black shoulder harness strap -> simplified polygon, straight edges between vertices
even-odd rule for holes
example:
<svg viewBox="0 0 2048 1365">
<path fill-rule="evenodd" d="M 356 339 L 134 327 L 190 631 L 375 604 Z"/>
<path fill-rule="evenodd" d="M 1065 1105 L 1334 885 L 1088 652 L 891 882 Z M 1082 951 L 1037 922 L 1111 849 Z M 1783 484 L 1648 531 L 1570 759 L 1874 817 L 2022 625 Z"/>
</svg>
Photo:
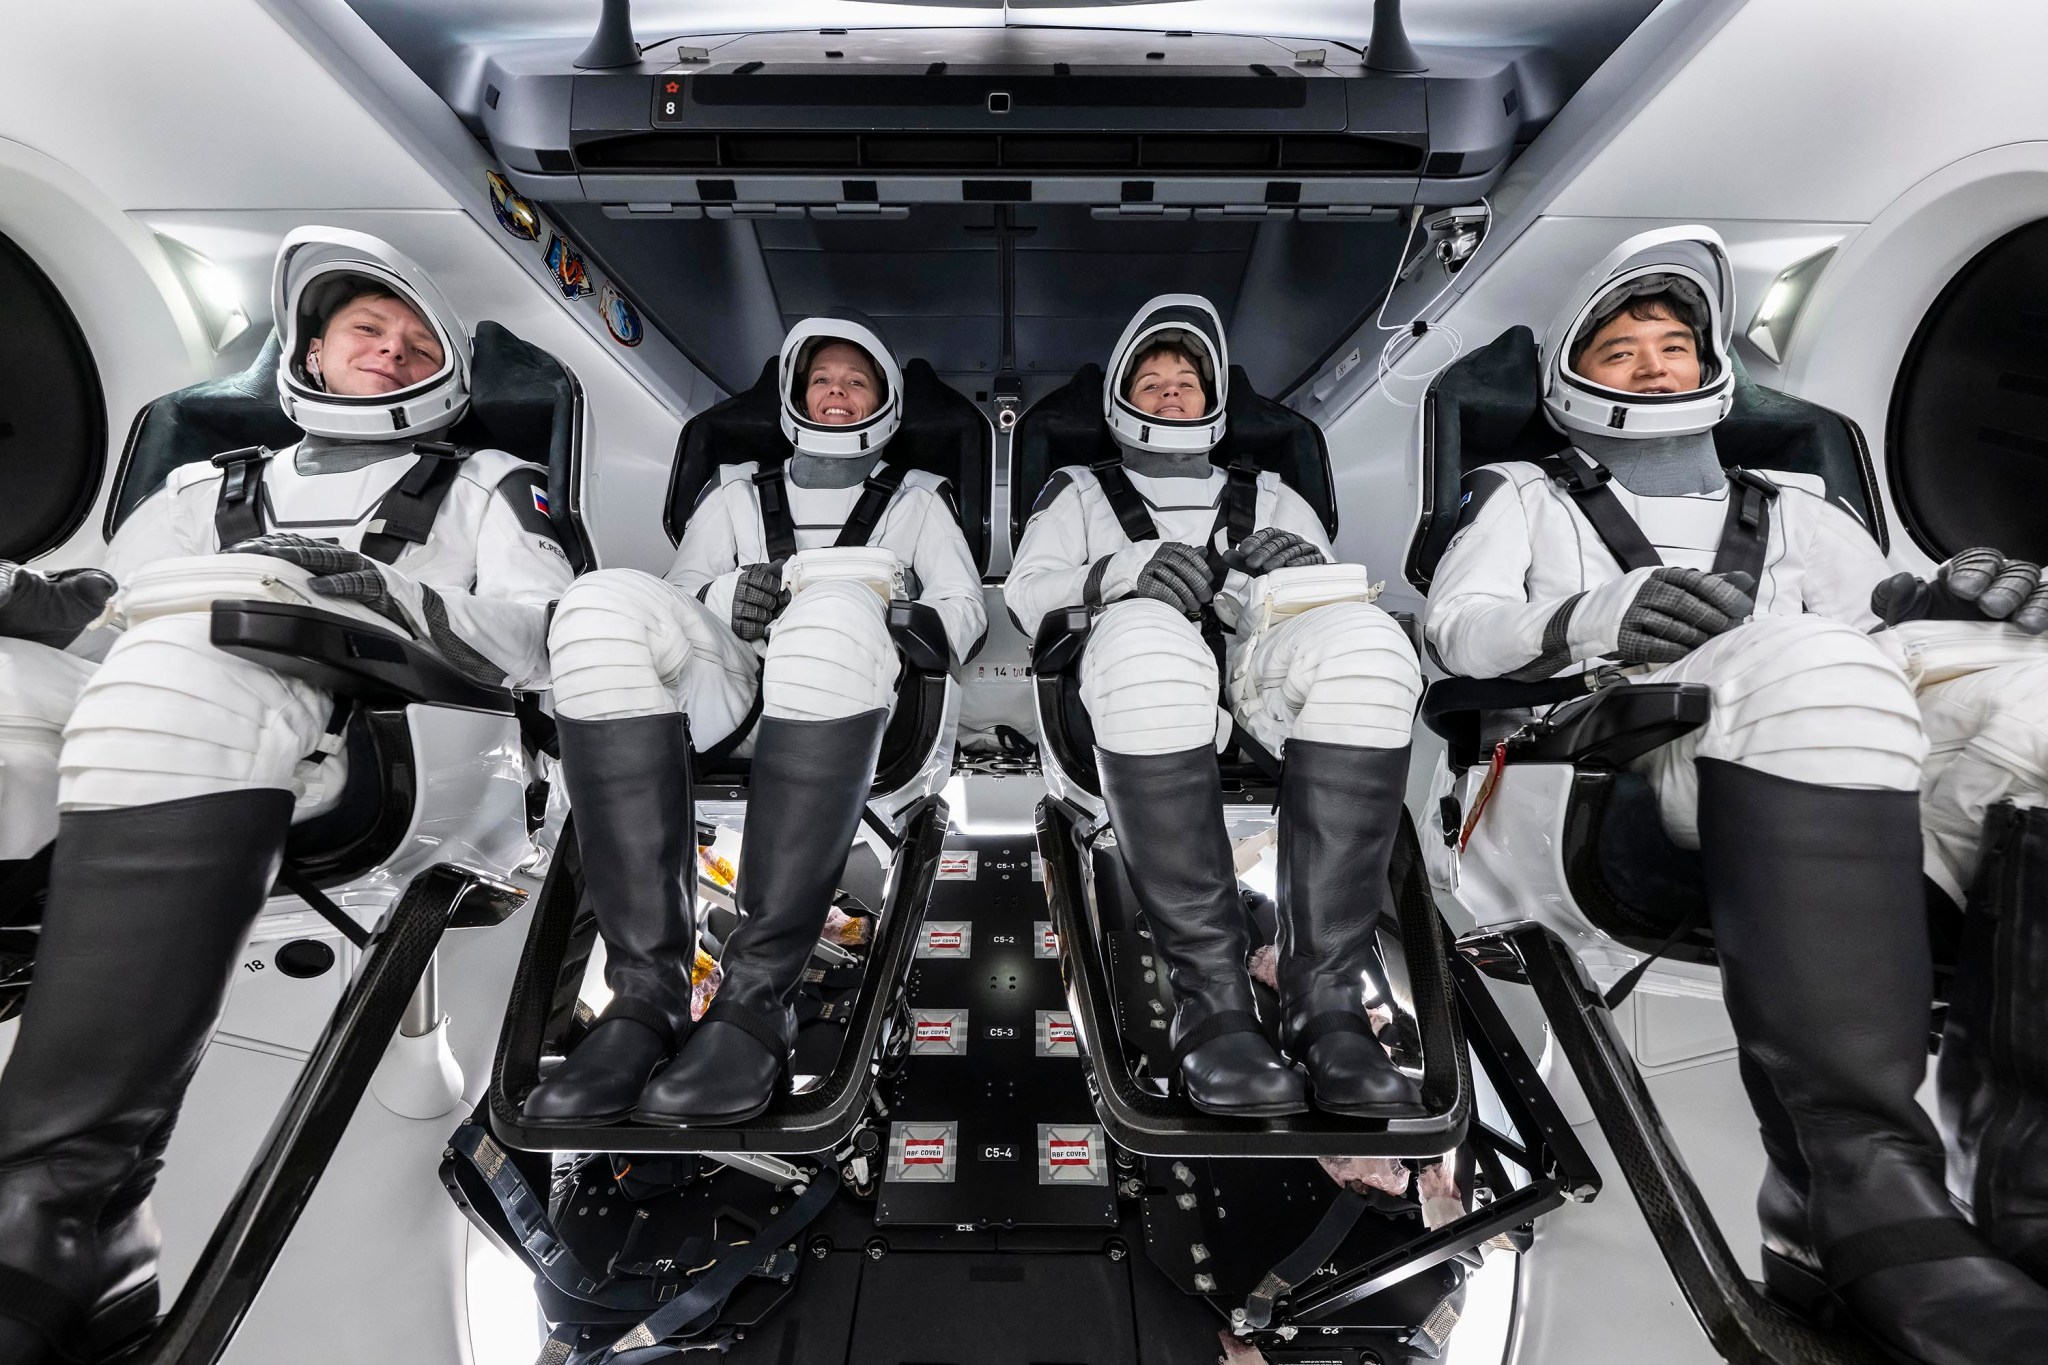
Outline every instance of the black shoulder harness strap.
<svg viewBox="0 0 2048 1365">
<path fill-rule="evenodd" d="M 442 443 L 419 442 L 414 445 L 420 457 L 410 471 L 386 494 L 366 528 L 360 552 L 382 563 L 392 564 L 410 545 L 423 544 L 430 538 L 436 517 L 471 450 Z"/>
<path fill-rule="evenodd" d="M 1624 571 L 1662 565 L 1661 558 L 1607 484 L 1610 476 L 1605 468 L 1581 456 L 1556 454 L 1539 462 L 1547 475 L 1566 490 Z M 1744 469 L 1728 470 L 1731 485 L 1728 513 L 1712 566 L 1715 574 L 1741 570 L 1760 582 L 1768 548 L 1772 505 L 1781 490 L 1764 478 Z"/>
<path fill-rule="evenodd" d="M 1611 476 L 1605 468 L 1574 452 L 1553 454 L 1539 462 L 1547 475 L 1566 490 L 1625 573 L 1640 568 L 1662 566 L 1662 561 L 1635 521 L 1607 485 Z"/>
<path fill-rule="evenodd" d="M 265 447 L 256 446 L 229 451 L 212 457 L 211 463 L 223 471 L 214 517 L 218 545 L 222 548 L 262 535 L 264 530 L 260 496 L 263 470 L 272 452 Z"/>
<path fill-rule="evenodd" d="M 360 552 L 382 563 L 392 564 L 409 546 L 426 542 L 469 449 L 437 442 L 417 442 L 417 462 L 382 499 L 366 527 Z M 273 453 L 258 446 L 216 455 L 211 462 L 224 470 L 215 513 L 216 536 L 222 548 L 266 533 L 261 494 L 265 466 Z"/>
<path fill-rule="evenodd" d="M 1258 467 L 1250 461 L 1238 459 L 1226 468 L 1227 480 L 1212 529 L 1225 531 L 1227 548 L 1234 548 L 1256 529 Z M 1119 459 L 1105 460 L 1090 466 L 1128 539 L 1134 542 L 1157 538 L 1157 529 L 1142 499 Z"/>
<path fill-rule="evenodd" d="M 1747 573 L 1755 583 L 1761 584 L 1770 535 L 1772 507 L 1780 492 L 1777 486 L 1748 470 L 1731 470 L 1730 504 L 1712 568 L 1716 574 L 1738 571 Z"/>
<path fill-rule="evenodd" d="M 796 553 L 796 529 L 790 506 L 784 462 L 778 462 L 752 475 L 759 502 L 767 551 L 771 562 L 781 562 Z M 907 468 L 885 461 L 880 469 L 870 474 L 856 503 L 834 543 L 837 548 L 867 546 L 887 508 L 907 475 Z"/>
</svg>

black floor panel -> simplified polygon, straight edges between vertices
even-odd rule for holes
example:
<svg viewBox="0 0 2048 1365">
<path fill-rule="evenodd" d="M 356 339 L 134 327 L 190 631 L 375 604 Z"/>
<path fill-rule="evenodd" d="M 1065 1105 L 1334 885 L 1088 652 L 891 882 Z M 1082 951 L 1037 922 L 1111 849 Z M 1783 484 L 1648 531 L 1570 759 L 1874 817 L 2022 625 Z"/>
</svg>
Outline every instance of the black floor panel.
<svg viewBox="0 0 2048 1365">
<path fill-rule="evenodd" d="M 863 1276 L 847 1365 L 1129 1365 L 1139 1359 L 1131 1287 L 1132 1261 L 1103 1255 L 943 1256 L 895 1254 L 869 1264 Z"/>
<path fill-rule="evenodd" d="M 1043 886 L 1033 879 L 1030 836 L 949 838 L 908 986 L 913 1053 L 881 1091 L 889 1109 L 885 1170 L 874 1220 L 878 1226 L 933 1225 L 960 1227 L 1113 1227 L 1116 1219 L 1112 1164 L 1085 1089 L 1055 955 L 1051 952 Z"/>
</svg>

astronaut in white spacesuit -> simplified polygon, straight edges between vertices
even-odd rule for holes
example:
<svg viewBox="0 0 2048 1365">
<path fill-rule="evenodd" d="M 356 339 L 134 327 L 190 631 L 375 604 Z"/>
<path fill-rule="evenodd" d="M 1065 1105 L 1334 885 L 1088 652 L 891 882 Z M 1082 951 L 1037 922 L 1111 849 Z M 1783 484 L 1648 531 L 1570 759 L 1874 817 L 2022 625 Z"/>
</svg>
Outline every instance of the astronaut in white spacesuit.
<svg viewBox="0 0 2048 1365">
<path fill-rule="evenodd" d="M 115 535 L 104 572 L 51 577 L 10 565 L 0 628 L 0 708 L 12 723 L 0 776 L 8 853 L 23 857 L 54 836 L 49 896 L 22 1028 L 0 1082 L 0 1359 L 12 1365 L 83 1356 L 149 1324 L 156 1307 L 157 1230 L 147 1202 L 181 1101 L 219 1011 L 236 955 L 276 876 L 290 823 L 335 795 L 339 765 L 327 737 L 335 701 L 318 687 L 213 649 L 205 609 L 128 617 L 129 629 L 81 634 L 117 582 L 139 604 L 152 583 L 189 600 L 266 596 L 265 579 L 316 603 L 426 641 L 462 673 L 485 685 L 545 686 L 545 614 L 572 574 L 539 503 L 545 473 L 496 450 L 461 453 L 430 440 L 461 418 L 469 401 L 469 338 L 455 312 L 416 265 L 375 237 L 307 227 L 288 235 L 277 261 L 273 299 L 283 344 L 278 398 L 306 438 L 292 449 L 176 468 Z M 103 663 L 59 650 L 106 648 Z"/>
<path fill-rule="evenodd" d="M 784 582 L 793 553 L 862 546 L 893 553 L 908 595 L 937 611 L 955 662 L 971 657 L 987 630 L 979 577 L 943 478 L 889 464 L 885 448 L 903 420 L 903 379 L 894 358 L 865 322 L 838 316 L 808 319 L 790 330 L 779 357 L 782 428 L 794 452 L 781 466 L 726 465 L 693 512 L 667 575 L 608 568 L 580 579 L 562 600 L 549 633 L 562 756 L 584 872 L 605 946 L 612 999 L 595 1027 L 525 1101 L 528 1122 L 565 1126 L 623 1118 L 668 1125 L 741 1123 L 767 1108 L 795 1037 L 794 1000 L 866 802 L 900 669 L 881 591 L 859 577 L 805 577 L 793 594 Z M 700 752 L 751 745 L 750 790 L 735 897 L 746 918 L 724 947 L 721 986 L 706 1016 L 691 1029 L 691 970 L 696 946 L 691 747 Z"/>
<path fill-rule="evenodd" d="M 1249 934 L 1223 818 L 1218 753 L 1236 723 L 1283 762 L 1279 810 L 1278 937 L 1283 1049 L 1304 1068 L 1318 1108 L 1352 1116 L 1387 1116 L 1413 1107 L 1420 1095 L 1375 1040 L 1365 1015 L 1364 968 L 1383 907 L 1421 680 L 1416 654 L 1398 625 L 1357 591 L 1257 625 L 1256 603 L 1288 571 L 1333 563 L 1336 555 L 1314 511 L 1274 473 L 1216 467 L 1210 454 L 1225 437 L 1229 366 L 1221 320 L 1205 298 L 1171 294 L 1147 302 L 1124 332 L 1105 377 L 1104 411 L 1120 460 L 1055 470 L 1038 497 L 1004 590 L 1008 609 L 1028 636 L 1049 610 L 1080 603 L 1098 609 L 1080 665 L 1080 692 L 1095 734 L 1098 768 L 1120 853 L 1177 997 L 1172 1039 L 1190 1102 L 1208 1112 L 1252 1117 L 1304 1110 L 1303 1077 L 1271 1047 L 1257 1024 L 1245 965 Z M 1225 689 L 1203 620 L 1228 639 Z"/>
<path fill-rule="evenodd" d="M 1637 680 L 1703 683 L 1713 692 L 1707 724 L 1639 759 L 1673 840 L 1701 850 L 1726 999 L 1770 1163 L 1759 1204 L 1770 1287 L 1799 1302 L 1833 1293 L 1904 1358 L 1950 1365 L 2048 1356 L 2048 1294 L 1976 1236 L 1944 1192 L 1941 1140 L 1913 1097 L 1925 1073 L 1930 973 L 1922 874 L 1923 811 L 1928 876 L 1956 897 L 1972 878 L 1986 805 L 2009 796 L 2038 804 L 2048 772 L 2048 694 L 2038 685 L 2048 654 L 2027 632 L 2048 624 L 2034 571 L 1986 551 L 1958 557 L 1934 585 L 1891 572 L 1870 534 L 1809 475 L 1722 469 L 1711 434 L 1734 400 L 1729 342 L 1734 296 L 1726 250 L 1711 229 L 1687 226 L 1632 237 L 1586 278 L 1543 342 L 1544 405 L 1571 448 L 1545 462 L 1495 464 L 1469 474 L 1460 520 L 1431 585 L 1426 641 L 1451 673 L 1532 681 L 1590 668 L 1617 668 Z M 1977 621 L 1881 628 L 1944 605 Z"/>
</svg>

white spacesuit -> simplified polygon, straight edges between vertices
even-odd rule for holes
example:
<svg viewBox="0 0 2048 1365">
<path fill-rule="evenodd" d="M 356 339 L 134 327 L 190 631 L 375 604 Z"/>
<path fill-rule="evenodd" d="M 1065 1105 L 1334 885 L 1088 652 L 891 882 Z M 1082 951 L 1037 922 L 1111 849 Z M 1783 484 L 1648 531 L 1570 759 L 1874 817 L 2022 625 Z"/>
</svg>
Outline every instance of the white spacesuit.
<svg viewBox="0 0 2048 1365">
<path fill-rule="evenodd" d="M 545 473 L 498 451 L 461 452 L 431 440 L 460 419 L 469 401 L 469 338 L 455 312 L 416 265 L 375 237 L 310 227 L 289 234 L 277 258 L 273 297 L 283 345 L 278 398 L 307 436 L 297 447 L 179 467 L 118 531 L 103 575 L 51 579 L 15 568 L 1 617 L 0 711 L 9 719 L 0 783 L 6 851 L 21 857 L 55 836 L 48 902 L 23 1027 L 0 1084 L 0 1285 L 21 1291 L 0 1302 L 40 1304 L 35 1321 L 0 1317 L 0 1359 L 35 1362 L 146 1325 L 155 1308 L 156 1233 L 146 1203 L 180 1101 L 217 1015 L 237 950 L 270 891 L 291 821 L 333 797 L 341 779 L 329 731 L 336 704 L 320 688 L 212 648 L 205 605 L 215 598 L 274 597 L 310 602 L 426 641 L 469 678 L 491 685 L 545 686 L 545 614 L 572 574 L 544 510 Z M 79 634 L 117 581 L 119 632 L 96 630 L 73 648 L 110 645 L 100 665 L 52 647 Z"/>
<path fill-rule="evenodd" d="M 1305 1066 L 1320 1108 L 1364 1116 L 1395 1114 L 1418 1101 L 1413 1085 L 1389 1064 L 1365 1022 L 1362 970 L 1386 896 L 1386 875 L 1421 682 L 1416 656 L 1401 628 L 1357 589 L 1323 586 L 1289 614 L 1264 609 L 1307 576 L 1329 580 L 1335 554 L 1314 511 L 1274 473 L 1216 467 L 1210 456 L 1226 434 L 1229 367 L 1221 320 L 1205 298 L 1169 294 L 1146 303 L 1122 335 L 1105 378 L 1104 417 L 1122 453 L 1118 463 L 1055 470 L 1039 495 L 1005 588 L 1007 608 L 1028 636 L 1051 609 L 1077 604 L 1099 608 L 1080 664 L 1080 689 L 1096 738 L 1099 773 L 1124 863 L 1167 965 L 1178 1003 L 1172 1038 L 1191 1102 L 1210 1112 L 1269 1116 L 1303 1109 L 1302 1079 L 1258 1033 L 1244 970 L 1247 934 L 1222 816 L 1217 752 L 1236 724 L 1281 759 L 1279 974 L 1286 1051 Z M 1204 620 L 1228 639 L 1221 687 L 1217 655 L 1204 635 Z"/>
<path fill-rule="evenodd" d="M 1702 852 L 1725 994 L 1771 1164 L 1760 1206 L 1771 1286 L 1794 1299 L 1834 1291 L 1891 1347 L 1932 1363 L 2018 1359 L 2048 1351 L 2048 1295 L 1974 1237 L 1943 1193 L 1940 1142 L 1913 1097 L 1924 1072 L 1929 968 L 1921 873 L 1921 799 L 1925 795 L 1928 873 L 1954 896 L 1969 883 L 1986 805 L 2012 795 L 2038 801 L 2048 769 L 2041 663 L 1984 667 L 2044 652 L 2023 630 L 1982 619 L 1871 630 L 1961 595 L 2011 613 L 2034 587 L 2025 570 L 1987 552 L 1931 585 L 1891 574 L 1870 535 L 1813 477 L 1721 468 L 1711 434 L 1734 400 L 1728 345 L 1734 299 L 1726 250 L 1712 230 L 1690 226 L 1630 238 L 1586 278 L 1542 346 L 1544 405 L 1572 448 L 1545 462 L 1492 465 L 1469 474 L 1460 520 L 1433 580 L 1424 631 L 1436 658 L 1454 674 L 1533 681 L 1599 666 L 1638 680 L 1704 683 L 1713 693 L 1707 724 L 1641 758 L 1671 837 Z"/>
<path fill-rule="evenodd" d="M 666 577 L 617 568 L 582 577 L 562 599 L 549 635 L 564 765 L 586 880 L 605 942 L 612 999 L 598 1025 L 525 1101 L 528 1121 L 565 1127 L 625 1117 L 672 1125 L 741 1122 L 765 1109 L 794 1038 L 793 995 L 823 921 L 868 791 L 901 666 L 886 621 L 885 593 L 911 597 L 936 611 L 956 662 L 973 655 L 987 629 L 978 573 L 941 478 L 889 464 L 885 448 L 902 421 L 902 378 L 894 358 L 865 322 L 825 316 L 800 323 L 787 334 L 778 365 L 783 430 L 795 452 L 782 466 L 726 465 L 692 515 Z M 690 878 L 694 845 L 689 766 L 696 749 L 751 751 L 750 795 L 736 898 L 747 919 L 725 947 L 718 998 L 693 1033 L 689 969 L 696 940 Z M 818 554 L 834 547 L 886 551 L 873 574 L 902 573 L 901 585 L 821 569 Z"/>
</svg>

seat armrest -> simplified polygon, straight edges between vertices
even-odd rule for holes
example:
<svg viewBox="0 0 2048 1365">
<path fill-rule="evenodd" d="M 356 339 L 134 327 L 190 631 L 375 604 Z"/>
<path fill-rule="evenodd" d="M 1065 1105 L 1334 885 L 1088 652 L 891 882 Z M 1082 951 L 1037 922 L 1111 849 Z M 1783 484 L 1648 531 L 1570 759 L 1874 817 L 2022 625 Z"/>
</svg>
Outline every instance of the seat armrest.
<svg viewBox="0 0 2048 1365">
<path fill-rule="evenodd" d="M 1703 684 L 1678 683 L 1615 684 L 1581 700 L 1565 704 L 1535 724 L 1527 733 L 1509 742 L 1509 759 L 1524 762 L 1566 762 L 1585 767 L 1620 768 L 1638 757 L 1705 724 L 1711 708 L 1711 690 Z"/>
<path fill-rule="evenodd" d="M 935 608 L 928 603 L 896 599 L 888 604 L 887 621 L 890 634 L 913 671 L 929 674 L 945 674 L 950 668 L 950 644 L 941 618 Z"/>
<path fill-rule="evenodd" d="M 289 676 L 301 678 L 334 694 L 374 705 L 429 705 L 508 715 L 513 713 L 513 695 L 508 689 L 483 687 L 467 679 L 430 648 L 396 633 L 340 614 L 293 604 L 245 600 L 214 603 L 209 636 L 214 647 Z"/>
<path fill-rule="evenodd" d="M 1086 606 L 1070 606 L 1049 611 L 1041 620 L 1033 642 L 1032 662 L 1034 673 L 1042 677 L 1064 674 L 1076 667 L 1092 627 L 1092 614 Z"/>
</svg>

